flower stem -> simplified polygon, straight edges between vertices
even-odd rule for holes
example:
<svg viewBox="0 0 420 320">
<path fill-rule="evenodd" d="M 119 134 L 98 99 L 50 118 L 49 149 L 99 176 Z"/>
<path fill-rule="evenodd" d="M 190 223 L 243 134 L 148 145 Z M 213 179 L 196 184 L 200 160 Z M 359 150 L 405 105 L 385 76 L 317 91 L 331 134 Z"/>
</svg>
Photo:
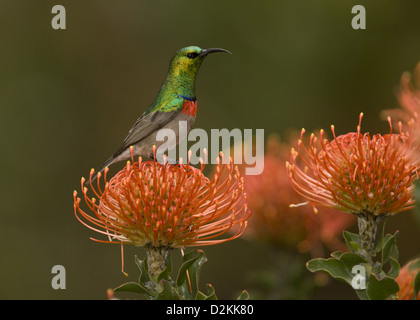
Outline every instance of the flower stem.
<svg viewBox="0 0 420 320">
<path fill-rule="evenodd" d="M 374 252 L 377 229 L 380 221 L 382 217 L 381 216 L 377 216 L 370 212 L 364 210 L 357 214 L 360 239 L 362 251 L 362 253 L 366 259 L 367 258 L 370 263 L 373 264 L 373 259 L 372 259 L 375 255 L 375 250 Z"/>
<path fill-rule="evenodd" d="M 153 282 L 158 283 L 158 279 L 161 273 L 165 270 L 166 266 L 166 262 L 169 256 L 169 248 L 162 246 L 158 247 L 148 246 L 147 249 L 147 257 L 148 273 L 150 278 Z"/>
</svg>

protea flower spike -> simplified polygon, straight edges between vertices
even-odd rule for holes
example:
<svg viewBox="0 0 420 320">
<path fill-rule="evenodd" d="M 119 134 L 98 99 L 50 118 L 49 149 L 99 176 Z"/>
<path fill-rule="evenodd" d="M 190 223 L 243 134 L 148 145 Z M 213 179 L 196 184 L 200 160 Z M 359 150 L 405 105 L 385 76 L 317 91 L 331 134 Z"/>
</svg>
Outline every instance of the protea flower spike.
<svg viewBox="0 0 420 320">
<path fill-rule="evenodd" d="M 132 244 L 148 248 L 148 253 L 160 255 L 164 260 L 170 249 L 217 244 L 237 238 L 245 231 L 250 213 L 247 208 L 243 182 L 238 170 L 231 159 L 230 164 L 222 164 L 221 153 L 215 175 L 211 180 L 203 175 L 204 165 L 202 160 L 200 170 L 188 164 L 161 164 L 155 160 L 142 162 L 141 156 L 136 162 L 127 162 L 126 166 L 107 182 L 107 168 L 104 173 L 105 186 L 103 190 L 100 186 L 101 173 L 94 185 L 92 181 L 93 169 L 90 174 L 90 187 L 96 198 L 88 197 L 88 189 L 84 187 L 85 179 L 81 181 L 84 200 L 92 213 L 88 213 L 80 208 L 81 200 L 74 190 L 74 211 L 77 218 L 81 223 L 91 229 L 107 236 L 108 240 L 94 240 L 106 243 Z M 225 179 L 220 179 L 222 172 Z M 226 231 L 235 230 L 233 234 Z M 228 174 L 226 178 L 225 170 Z"/>
<path fill-rule="evenodd" d="M 410 155 L 411 141 L 408 134 L 401 131 L 395 135 L 392 131 L 392 125 L 389 116 L 390 133 L 383 136 L 379 134 L 371 136 L 367 133 L 361 134 L 361 121 L 364 113 L 360 113 L 358 131 L 336 136 L 334 126 L 331 129 L 334 139 L 330 141 L 324 137 L 324 130 L 320 131 L 319 138 L 312 134 L 307 148 L 303 143 L 304 128 L 302 130 L 297 151 L 292 149 L 290 162 L 286 163 L 291 183 L 294 189 L 305 198 L 314 206 L 323 206 L 335 208 L 345 212 L 355 214 L 358 218 L 362 246 L 368 253 L 372 253 L 377 226 L 381 218 L 412 208 L 414 203 L 413 192 L 417 166 Z M 298 156 L 305 167 L 300 167 L 296 162 Z"/>
</svg>

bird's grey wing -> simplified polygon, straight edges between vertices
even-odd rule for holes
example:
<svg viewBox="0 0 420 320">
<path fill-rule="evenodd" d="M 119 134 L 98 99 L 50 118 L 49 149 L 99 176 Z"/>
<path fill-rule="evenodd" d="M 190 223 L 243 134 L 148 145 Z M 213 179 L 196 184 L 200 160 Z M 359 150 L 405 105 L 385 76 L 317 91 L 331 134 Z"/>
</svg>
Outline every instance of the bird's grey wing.
<svg viewBox="0 0 420 320">
<path fill-rule="evenodd" d="M 122 145 L 114 155 L 113 157 L 115 157 L 122 153 L 125 150 L 143 139 L 153 133 L 153 132 L 162 128 L 174 119 L 181 111 L 181 109 L 167 112 L 161 112 L 157 111 L 146 114 L 144 114 L 139 118 L 137 120 L 127 135 Z"/>
<path fill-rule="evenodd" d="M 126 137 L 121 147 L 103 164 L 101 168 L 92 175 L 91 179 L 85 181 L 85 185 L 87 185 L 96 179 L 99 172 L 101 172 L 108 166 L 123 152 L 128 148 L 133 145 L 140 141 L 157 130 L 163 127 L 177 116 L 177 114 L 182 110 L 173 110 L 175 111 L 163 112 L 159 112 L 157 111 L 143 114 L 140 118 L 138 118 Z"/>
<path fill-rule="evenodd" d="M 134 145 L 154 132 L 162 128 L 170 122 L 175 119 L 178 114 L 182 112 L 183 100 L 177 96 L 175 99 L 171 99 L 165 104 L 161 106 L 161 111 L 147 111 L 139 118 L 136 121 L 124 140 L 122 145 L 103 165 L 92 177 L 92 181 L 96 179 L 98 173 L 103 171 L 108 165 L 112 164 L 117 157 L 129 147 Z"/>
</svg>

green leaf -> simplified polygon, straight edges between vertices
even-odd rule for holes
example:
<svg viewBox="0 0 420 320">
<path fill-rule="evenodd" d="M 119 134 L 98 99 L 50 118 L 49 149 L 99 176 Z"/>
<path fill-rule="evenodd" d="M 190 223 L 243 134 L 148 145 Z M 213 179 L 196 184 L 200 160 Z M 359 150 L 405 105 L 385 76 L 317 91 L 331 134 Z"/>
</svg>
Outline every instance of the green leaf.
<svg viewBox="0 0 420 320">
<path fill-rule="evenodd" d="M 334 258 L 322 259 L 324 258 L 316 258 L 318 259 L 313 259 L 307 262 L 306 266 L 309 271 L 314 272 L 320 271 L 325 272 L 329 274 L 334 278 L 351 284 L 352 279 L 354 276 L 347 267 L 344 262 Z"/>
<path fill-rule="evenodd" d="M 337 256 L 337 259 L 343 262 L 348 269 L 351 270 L 356 265 L 363 265 L 367 263 L 367 261 L 361 256 L 355 253 L 347 252 L 345 253 L 340 254 L 342 255 Z"/>
<path fill-rule="evenodd" d="M 360 237 L 358 234 L 352 233 L 345 230 L 344 232 L 343 230 L 343 236 L 348 248 L 349 248 L 351 252 L 358 252 L 361 250 Z"/>
<path fill-rule="evenodd" d="M 139 281 L 140 284 L 144 284 L 150 281 L 150 278 L 148 274 L 148 267 L 147 258 L 142 260 L 137 257 L 137 254 L 135 257 L 135 262 L 139 269 L 140 270 Z M 168 257 L 166 261 L 165 262 L 166 267 L 158 277 L 157 281 L 159 282 L 160 281 L 164 279 L 170 279 L 170 274 L 172 270 L 172 265 L 170 255 L 168 255 Z"/>
<path fill-rule="evenodd" d="M 414 298 L 413 298 L 415 301 L 417 297 L 419 292 L 420 292 L 420 270 L 415 277 L 413 285 L 414 287 Z"/>
<path fill-rule="evenodd" d="M 173 272 L 172 271 L 172 265 L 171 256 L 169 253 L 165 262 L 166 267 L 169 273 Z"/>
<path fill-rule="evenodd" d="M 119 286 L 114 289 L 115 292 L 132 292 L 142 294 L 151 295 L 151 293 L 145 288 L 139 284 L 134 282 L 129 282 Z"/>
<path fill-rule="evenodd" d="M 207 290 L 207 296 L 206 300 L 218 300 L 216 295 L 215 293 L 215 289 L 211 284 L 207 284 L 206 286 Z"/>
<path fill-rule="evenodd" d="M 183 258 L 184 262 L 180 268 L 176 282 L 177 288 L 180 295 L 182 299 L 189 300 L 195 300 L 198 292 L 198 283 L 199 273 L 202 266 L 207 260 L 203 250 L 195 250 L 185 254 Z"/>
<path fill-rule="evenodd" d="M 177 291 L 175 287 L 173 287 L 172 282 L 164 279 L 165 280 L 160 281 L 160 283 L 162 287 L 162 292 L 161 292 L 157 295 L 156 300 L 181 300 L 181 298 Z"/>
<path fill-rule="evenodd" d="M 159 274 L 158 278 L 158 282 L 160 282 L 160 281 L 165 279 L 168 280 L 170 279 L 170 275 L 167 267 L 165 267 L 165 269 Z"/>
<path fill-rule="evenodd" d="M 207 296 L 203 293 L 199 291 L 198 290 L 195 300 L 206 300 Z"/>
<path fill-rule="evenodd" d="M 383 300 L 390 299 L 394 298 L 394 295 L 399 291 L 399 287 L 397 282 L 393 279 L 389 277 L 385 277 L 381 279 L 377 279 L 375 275 L 371 274 L 368 279 L 366 291 L 367 297 L 371 300 Z"/>
<path fill-rule="evenodd" d="M 331 256 L 339 260 L 339 259 L 343 253 L 342 251 L 337 251 L 332 253 L 331 252 Z"/>
<path fill-rule="evenodd" d="M 139 279 L 139 283 L 143 285 L 144 284 L 150 281 L 150 279 L 148 275 L 148 268 L 147 264 L 146 259 L 142 260 L 137 257 L 137 254 L 135 257 L 135 262 L 138 267 L 140 272 Z"/>
<path fill-rule="evenodd" d="M 196 300 L 217 300 L 214 287 L 210 284 L 208 284 L 206 285 L 207 291 L 207 295 L 201 292 L 198 292 L 197 295 Z"/>
<path fill-rule="evenodd" d="M 396 239 L 399 233 L 400 232 L 396 231 L 395 234 L 387 238 L 383 245 L 382 252 L 382 264 L 386 264 L 389 260 L 391 258 L 398 260 L 399 256 L 399 253 L 397 245 Z"/>
<path fill-rule="evenodd" d="M 238 300 L 247 300 L 249 299 L 249 295 L 247 291 L 245 290 L 243 290 L 237 299 Z"/>
<path fill-rule="evenodd" d="M 162 271 L 158 277 L 158 281 L 160 281 L 164 279 L 165 279 L 173 281 L 170 278 L 170 273 L 172 270 L 172 265 L 170 257 L 170 255 L 168 255 L 168 257 L 166 261 L 165 262 L 165 267 L 163 271 Z"/>
<path fill-rule="evenodd" d="M 380 252 L 383 250 L 383 246 L 386 241 L 388 241 L 391 236 L 390 234 L 386 234 L 384 237 L 383 235 L 385 223 L 384 222 L 383 227 L 382 234 L 378 241 L 377 242 L 375 246 L 375 252 L 379 253 Z"/>
<path fill-rule="evenodd" d="M 414 270 L 414 271 L 418 269 L 420 269 L 420 258 L 419 258 L 412 260 L 409 264 L 408 269 L 412 271 Z"/>
<path fill-rule="evenodd" d="M 355 290 L 356 293 L 360 300 L 369 300 L 368 296 L 367 295 L 366 290 Z"/>
<path fill-rule="evenodd" d="M 398 261 L 399 260 L 393 259 L 395 258 L 390 257 L 388 263 L 389 261 L 390 266 L 391 266 L 389 271 L 387 272 L 387 276 L 389 276 L 391 278 L 395 279 L 398 277 L 400 270 L 400 265 Z"/>
</svg>

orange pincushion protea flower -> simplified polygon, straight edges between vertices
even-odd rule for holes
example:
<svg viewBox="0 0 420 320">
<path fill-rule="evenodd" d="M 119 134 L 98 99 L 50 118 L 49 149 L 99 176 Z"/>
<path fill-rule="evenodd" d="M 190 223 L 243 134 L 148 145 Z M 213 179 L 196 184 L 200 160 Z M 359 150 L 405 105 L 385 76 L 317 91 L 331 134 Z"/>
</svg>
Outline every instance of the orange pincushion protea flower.
<svg viewBox="0 0 420 320">
<path fill-rule="evenodd" d="M 411 146 L 408 135 L 401 131 L 397 134 L 392 134 L 392 127 L 390 134 L 382 135 L 378 134 L 371 136 L 367 133 L 361 134 L 361 120 L 364 114 L 360 114 L 357 131 L 339 136 L 335 135 L 334 126 L 331 127 L 334 138 L 331 142 L 324 138 L 324 133 L 321 129 L 319 139 L 312 133 L 308 149 L 302 142 L 302 137 L 298 142 L 298 151 L 292 150 L 290 163 L 286 163 L 293 188 L 314 206 L 327 206 L 358 215 L 365 214 L 376 217 L 390 215 L 413 208 L 414 203 L 413 194 L 413 183 L 416 177 L 416 165 L 410 156 Z M 305 165 L 303 169 L 296 165 L 296 157 L 300 157 Z M 389 122 L 391 127 L 391 121 L 388 117 Z"/>
<path fill-rule="evenodd" d="M 129 243 L 138 246 L 152 247 L 179 248 L 188 246 L 211 245 L 238 238 L 245 230 L 250 213 L 247 209 L 246 199 L 243 182 L 231 159 L 230 164 L 223 164 L 219 161 L 216 174 L 211 180 L 203 175 L 204 164 L 198 169 L 189 165 L 177 164 L 178 165 L 160 164 L 156 160 L 143 162 L 140 157 L 137 162 L 129 163 L 108 182 L 106 178 L 107 169 L 104 176 L 105 186 L 103 191 L 100 187 L 99 176 L 96 188 L 90 183 L 90 187 L 99 201 L 87 195 L 88 189 L 83 187 L 84 181 L 82 177 L 82 187 L 85 201 L 92 213 L 87 213 L 80 208 L 81 199 L 77 197 L 77 191 L 74 192 L 74 209 L 77 219 L 83 224 L 93 230 L 109 237 L 108 241 L 100 240 L 96 241 L 111 243 Z M 234 234 L 222 239 L 216 237 L 223 236 L 229 229 L 235 229 Z M 228 174 L 227 179 L 221 180 L 220 176 L 226 170 Z"/>
<path fill-rule="evenodd" d="M 414 280 L 416 276 L 420 271 L 420 259 L 416 259 L 411 261 L 401 268 L 400 272 L 396 280 L 400 288 L 398 295 L 398 300 L 410 300 L 415 298 L 415 300 L 420 300 L 420 292 L 418 292 L 416 299 L 414 296 Z"/>
<path fill-rule="evenodd" d="M 397 95 L 398 101 L 401 107 L 396 109 L 382 111 L 383 116 L 390 116 L 394 119 L 401 121 L 405 127 L 411 127 L 413 134 L 414 147 L 416 151 L 413 155 L 419 159 L 420 147 L 420 124 L 419 120 L 420 112 L 420 63 L 418 63 L 412 76 L 409 72 L 404 72 L 400 80 L 400 84 L 398 88 Z"/>
<path fill-rule="evenodd" d="M 409 124 L 413 118 L 416 119 L 420 114 L 420 63 L 418 63 L 414 71 L 414 74 L 412 75 L 408 72 L 404 72 L 401 77 L 400 82 L 397 93 L 398 102 L 402 108 L 398 109 L 386 110 L 383 113 L 384 117 L 389 115 L 396 119 L 401 120 L 403 124 Z M 419 126 L 418 122 L 416 126 Z"/>
<path fill-rule="evenodd" d="M 343 249 L 344 244 L 340 241 L 339 237 L 344 229 L 355 223 L 355 218 L 350 215 L 339 214 L 337 210 L 324 207 L 316 216 L 310 206 L 302 206 L 291 209 L 290 204 L 301 202 L 305 200 L 294 191 L 290 185 L 288 173 L 284 164 L 289 156 L 289 145 L 281 142 L 279 137 L 273 134 L 269 136 L 265 147 L 264 164 L 264 171 L 259 175 L 245 175 L 245 188 L 249 207 L 253 213 L 245 235 L 258 240 L 269 243 L 278 247 L 289 249 L 297 249 L 301 252 L 310 252 L 315 256 L 322 255 L 324 245 L 333 250 Z M 246 165 L 239 166 L 240 173 L 245 170 Z"/>
</svg>

